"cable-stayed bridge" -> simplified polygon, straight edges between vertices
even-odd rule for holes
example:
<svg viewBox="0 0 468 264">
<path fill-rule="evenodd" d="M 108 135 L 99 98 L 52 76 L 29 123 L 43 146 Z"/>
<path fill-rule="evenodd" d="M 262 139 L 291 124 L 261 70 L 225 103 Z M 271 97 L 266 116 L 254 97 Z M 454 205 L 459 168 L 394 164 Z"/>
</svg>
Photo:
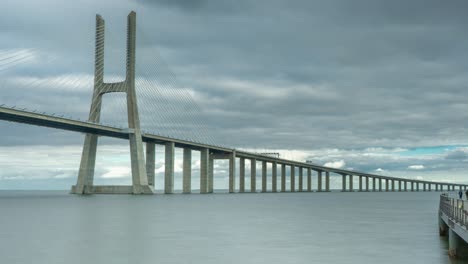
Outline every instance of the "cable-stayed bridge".
<svg viewBox="0 0 468 264">
<path fill-rule="evenodd" d="M 315 164 L 282 159 L 270 155 L 247 152 L 203 141 L 203 135 L 196 140 L 185 139 L 175 136 L 161 135 L 143 131 L 141 127 L 137 92 L 138 86 L 135 68 L 136 64 L 136 14 L 132 11 L 128 17 L 125 79 L 113 82 L 104 82 L 104 21 L 101 16 L 96 15 L 96 28 L 94 90 L 88 120 L 84 121 L 4 106 L 0 106 L 0 119 L 8 121 L 85 133 L 85 138 L 77 182 L 70 192 L 78 194 L 104 193 L 139 194 L 154 194 L 155 176 L 155 145 L 165 145 L 164 193 L 174 193 L 174 174 L 175 148 L 183 148 L 183 193 L 191 193 L 192 186 L 192 151 L 200 151 L 200 180 L 199 185 L 201 193 L 213 193 L 214 163 L 216 159 L 229 159 L 229 193 L 246 192 L 245 183 L 246 179 L 245 164 L 246 160 L 250 160 L 250 192 L 256 192 L 256 167 L 257 161 L 261 162 L 261 192 L 267 192 L 267 183 L 271 182 L 271 192 L 285 192 L 289 168 L 289 191 L 309 192 L 313 191 L 324 192 L 330 191 L 330 175 L 335 174 L 342 176 L 342 191 L 383 191 L 385 185 L 385 191 L 438 191 L 460 189 L 466 189 L 468 185 L 443 182 L 424 181 L 385 176 L 321 166 Z M 130 147 L 132 186 L 118 186 L 112 185 L 100 186 L 94 185 L 94 177 L 98 137 L 109 137 L 129 140 Z M 127 120 L 129 124 L 125 128 L 101 124 L 101 113 L 103 109 L 103 96 L 112 93 L 124 93 L 126 97 Z M 353 177 L 358 177 L 359 186 L 353 186 Z M 237 160 L 239 161 L 239 172 L 235 173 Z M 312 175 L 317 176 L 317 182 L 312 182 Z M 236 178 L 239 178 L 239 189 L 236 188 Z M 271 164 L 271 173 L 268 172 L 268 164 Z M 299 185 L 296 190 L 296 179 Z M 278 177 L 281 181 L 278 187 Z"/>
</svg>

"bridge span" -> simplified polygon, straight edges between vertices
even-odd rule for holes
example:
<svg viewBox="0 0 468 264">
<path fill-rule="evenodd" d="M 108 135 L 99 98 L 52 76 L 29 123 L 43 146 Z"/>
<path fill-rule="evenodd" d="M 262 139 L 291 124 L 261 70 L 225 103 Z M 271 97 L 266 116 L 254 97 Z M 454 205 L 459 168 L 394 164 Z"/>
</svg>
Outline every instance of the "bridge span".
<svg viewBox="0 0 468 264">
<path fill-rule="evenodd" d="M 261 161 L 261 192 L 267 192 L 267 184 L 271 181 L 271 192 L 313 192 L 330 192 L 330 178 L 332 174 L 342 177 L 342 191 L 436 191 L 466 189 L 468 185 L 445 182 L 435 182 L 392 177 L 327 167 L 311 163 L 282 159 L 266 154 L 253 153 L 224 147 L 146 133 L 141 130 L 135 88 L 135 38 L 136 14 L 132 11 L 128 16 L 126 78 L 122 83 L 104 83 L 104 21 L 100 15 L 96 15 L 96 44 L 94 89 L 88 121 L 82 121 L 0 106 L 0 120 L 22 123 L 84 133 L 85 138 L 78 176 L 77 184 L 72 187 L 71 192 L 78 194 L 104 193 L 141 194 L 153 194 L 155 182 L 155 145 L 165 145 L 164 193 L 170 194 L 174 192 L 174 172 L 175 148 L 183 148 L 183 193 L 190 193 L 192 186 L 192 151 L 200 151 L 200 193 L 213 193 L 214 161 L 218 159 L 229 160 L 229 193 L 246 192 L 246 160 L 250 160 L 250 192 L 256 192 L 256 163 Z M 129 140 L 130 149 L 132 186 L 94 186 L 94 175 L 98 137 L 104 136 Z M 127 94 L 128 128 L 120 128 L 99 124 L 103 97 L 106 93 L 123 93 Z M 236 163 L 239 159 L 239 189 L 236 188 Z M 286 189 L 288 169 L 289 171 L 289 190 Z M 354 186 L 354 176 L 358 178 L 358 186 Z M 313 174 L 317 179 L 316 183 L 311 182 Z M 267 172 L 270 163 L 271 173 Z M 296 190 L 296 179 L 299 183 Z"/>
<path fill-rule="evenodd" d="M 277 158 L 270 155 L 266 155 L 189 141 L 145 133 L 142 133 L 142 140 L 146 145 L 146 164 L 148 179 L 150 183 L 154 184 L 154 163 L 155 147 L 160 144 L 168 148 L 166 155 L 165 180 L 173 181 L 174 163 L 170 161 L 175 159 L 175 152 L 173 148 L 184 148 L 183 187 L 183 193 L 190 193 L 192 187 L 191 178 L 191 151 L 204 151 L 209 154 L 208 159 L 202 159 L 207 169 L 201 171 L 202 175 L 200 185 L 200 193 L 213 193 L 213 163 L 215 159 L 230 159 L 229 180 L 229 192 L 245 192 L 245 160 L 250 160 L 251 164 L 255 164 L 258 160 L 262 165 L 261 192 L 267 192 L 267 184 L 271 182 L 271 192 L 286 192 L 287 168 L 290 172 L 290 191 L 330 191 L 330 174 L 342 176 L 342 191 L 446 191 L 458 189 L 466 190 L 467 185 L 454 183 L 425 181 L 385 176 L 354 171 L 332 168 L 306 162 L 301 162 Z M 132 131 L 127 128 L 117 128 L 87 121 L 82 121 L 1 106 L 0 111 L 0 120 L 58 129 L 129 140 L 129 135 Z M 93 186 L 93 193 L 132 193 L 131 186 Z M 254 165 L 250 172 L 251 190 L 256 190 L 256 167 Z M 173 185 L 165 184 L 165 193 L 173 193 Z M 237 157 L 240 164 L 240 169 L 238 178 L 235 169 Z M 358 186 L 353 186 L 353 177 L 358 177 L 359 181 Z M 236 189 L 236 177 L 240 180 L 239 189 Z M 277 177 L 281 177 L 280 186 L 276 186 Z M 312 176 L 317 176 L 317 183 L 312 183 Z M 295 190 L 295 181 L 297 177 L 299 188 Z M 299 168 L 299 175 L 295 175 L 295 168 Z M 268 163 L 271 163 L 270 172 L 268 172 Z"/>
</svg>

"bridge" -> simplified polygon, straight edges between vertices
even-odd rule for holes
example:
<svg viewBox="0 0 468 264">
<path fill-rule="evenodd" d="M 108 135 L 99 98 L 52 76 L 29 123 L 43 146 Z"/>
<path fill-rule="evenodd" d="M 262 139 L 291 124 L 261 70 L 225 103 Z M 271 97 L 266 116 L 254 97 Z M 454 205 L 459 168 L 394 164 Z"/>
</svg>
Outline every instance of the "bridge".
<svg viewBox="0 0 468 264">
<path fill-rule="evenodd" d="M 256 192 L 256 163 L 261 161 L 261 192 L 267 192 L 267 183 L 271 181 L 271 192 L 286 192 L 287 170 L 289 168 L 289 192 L 330 192 L 330 177 L 334 175 L 342 176 L 342 191 L 439 191 L 461 189 L 466 190 L 468 185 L 445 182 L 434 182 L 385 176 L 322 166 L 312 163 L 281 159 L 268 153 L 255 153 L 209 144 L 147 133 L 141 130 L 135 84 L 135 62 L 136 14 L 132 11 L 128 16 L 127 26 L 126 77 L 123 82 L 104 83 L 104 20 L 100 15 L 96 15 L 96 33 L 94 89 L 88 121 L 82 121 L 4 106 L 0 106 L 0 120 L 86 133 L 77 182 L 71 189 L 71 193 L 78 194 L 106 193 L 111 194 L 153 194 L 155 182 L 155 147 L 164 144 L 165 151 L 164 194 L 174 193 L 174 172 L 175 148 L 183 148 L 183 193 L 190 193 L 192 188 L 192 151 L 200 151 L 200 193 L 213 193 L 214 161 L 220 159 L 229 160 L 229 193 L 245 193 L 246 169 L 245 162 L 250 159 L 250 192 Z M 98 137 L 109 137 L 129 140 L 130 149 L 132 186 L 103 185 L 94 185 L 94 175 Z M 128 113 L 128 128 L 122 128 L 101 124 L 100 119 L 103 96 L 109 93 L 125 93 Z M 239 159 L 239 189 L 236 188 L 236 163 Z M 354 176 L 360 180 L 358 186 L 353 186 Z M 317 183 L 311 182 L 314 174 L 317 178 Z M 267 169 L 271 163 L 271 174 Z M 280 186 L 277 186 L 278 178 L 280 176 Z M 296 190 L 296 179 L 299 183 Z"/>
<path fill-rule="evenodd" d="M 452 257 L 463 258 L 468 258 L 468 210 L 467 212 L 468 201 L 451 197 L 445 193 L 440 195 L 439 214 L 439 232 L 440 236 L 448 236 L 449 246 L 448 254 Z"/>
</svg>

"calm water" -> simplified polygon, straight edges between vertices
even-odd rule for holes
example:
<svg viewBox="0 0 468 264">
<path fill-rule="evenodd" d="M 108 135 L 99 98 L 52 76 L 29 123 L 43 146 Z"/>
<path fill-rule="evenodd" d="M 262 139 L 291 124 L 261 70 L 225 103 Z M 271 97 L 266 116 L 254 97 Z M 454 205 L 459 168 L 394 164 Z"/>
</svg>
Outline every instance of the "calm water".
<svg viewBox="0 0 468 264">
<path fill-rule="evenodd" d="M 130 196 L 99 195 L 83 197 L 69 195 L 64 192 L 18 192 L 2 191 L 0 195 L 0 263 L 174 263 L 385 263 L 438 263 L 462 263 L 451 261 L 447 256 L 447 242 L 438 236 L 437 217 L 439 193 L 316 193 L 180 195 Z"/>
</svg>

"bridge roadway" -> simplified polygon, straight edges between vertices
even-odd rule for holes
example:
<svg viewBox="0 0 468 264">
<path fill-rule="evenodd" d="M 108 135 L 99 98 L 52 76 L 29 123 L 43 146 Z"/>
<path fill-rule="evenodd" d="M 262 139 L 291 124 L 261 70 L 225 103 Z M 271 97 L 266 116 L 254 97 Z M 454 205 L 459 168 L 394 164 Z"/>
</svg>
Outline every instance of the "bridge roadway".
<svg viewBox="0 0 468 264">
<path fill-rule="evenodd" d="M 382 181 L 385 181 L 385 191 L 396 191 L 395 182 L 398 183 L 397 191 L 419 191 L 421 184 L 423 191 L 432 191 L 431 186 L 435 186 L 435 191 L 443 191 L 445 185 L 447 190 L 455 190 L 456 186 L 465 190 L 468 186 L 464 184 L 460 184 L 445 182 L 435 182 L 392 177 L 334 168 L 327 167 L 314 164 L 283 159 L 268 156 L 229 148 L 167 137 L 145 133 L 142 133 L 143 142 L 157 144 L 171 144 L 175 147 L 193 150 L 199 150 L 208 149 L 211 155 L 210 159 L 229 159 L 230 156 L 240 158 L 240 192 L 244 192 L 245 176 L 245 158 L 254 161 L 260 161 L 265 168 L 262 171 L 262 191 L 266 191 L 266 162 L 281 166 L 281 191 L 285 191 L 285 170 L 285 166 L 289 166 L 291 170 L 291 174 L 294 176 L 295 172 L 294 167 L 299 168 L 299 191 L 303 191 L 304 187 L 302 177 L 302 169 L 307 169 L 307 191 L 311 191 L 311 170 L 317 172 L 318 180 L 316 189 L 319 191 L 330 191 L 329 184 L 329 174 L 334 173 L 342 176 L 342 191 L 352 191 L 356 189 L 353 186 L 353 176 L 359 177 L 359 191 L 382 191 Z M 62 117 L 48 115 L 44 113 L 31 112 L 26 110 L 17 109 L 1 106 L 0 109 L 0 120 L 22 123 L 59 129 L 78 132 L 96 134 L 102 136 L 124 139 L 129 139 L 130 130 L 84 121 L 75 120 Z M 234 169 L 230 169 L 230 175 L 230 192 L 234 192 Z M 273 185 L 273 192 L 277 189 L 275 180 L 277 176 L 276 166 L 272 169 Z M 252 168 L 251 173 L 251 183 L 255 189 L 255 172 Z M 295 177 L 292 176 L 290 190 L 294 191 Z M 322 181 L 322 173 L 325 172 L 325 182 Z M 372 179 L 372 190 L 370 187 L 369 179 Z M 411 188 L 407 187 L 407 183 L 411 183 Z M 184 189 L 189 187 L 184 185 Z"/>
</svg>

